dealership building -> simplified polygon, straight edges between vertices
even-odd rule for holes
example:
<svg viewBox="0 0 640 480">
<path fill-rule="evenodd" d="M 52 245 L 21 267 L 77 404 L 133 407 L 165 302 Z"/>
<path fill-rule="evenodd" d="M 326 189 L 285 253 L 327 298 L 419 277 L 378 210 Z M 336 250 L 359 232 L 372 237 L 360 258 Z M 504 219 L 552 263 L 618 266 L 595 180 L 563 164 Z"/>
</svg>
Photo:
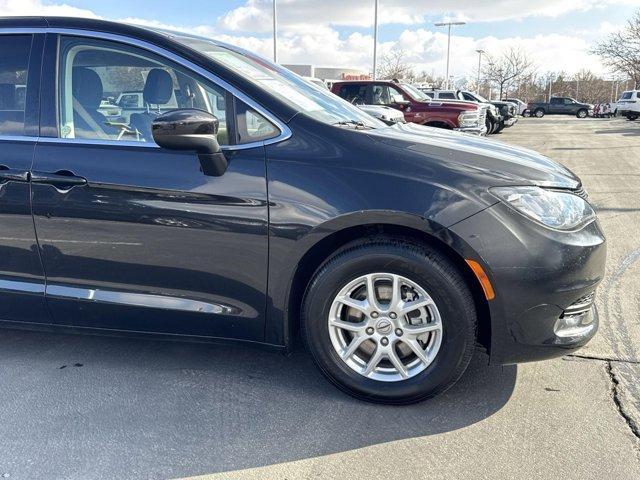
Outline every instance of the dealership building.
<svg viewBox="0 0 640 480">
<path fill-rule="evenodd" d="M 283 66 L 296 73 L 301 76 L 318 78 L 324 80 L 366 80 L 371 79 L 370 73 L 361 70 L 344 68 L 322 67 L 317 67 L 313 65 L 305 64 L 284 64 Z"/>
</svg>

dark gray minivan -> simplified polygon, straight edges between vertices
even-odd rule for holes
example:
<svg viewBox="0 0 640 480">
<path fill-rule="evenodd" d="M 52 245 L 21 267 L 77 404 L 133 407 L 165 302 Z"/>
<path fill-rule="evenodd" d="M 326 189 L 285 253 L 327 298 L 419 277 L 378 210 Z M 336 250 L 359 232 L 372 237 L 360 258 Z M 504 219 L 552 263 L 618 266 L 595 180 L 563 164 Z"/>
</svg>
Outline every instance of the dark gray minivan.
<svg viewBox="0 0 640 480">
<path fill-rule="evenodd" d="M 370 402 L 411 403 L 444 391 L 463 374 L 477 345 L 485 347 L 493 363 L 504 364 L 555 357 L 585 344 L 598 330 L 593 296 L 605 270 L 605 239 L 579 179 L 566 168 L 535 152 L 472 136 L 414 125 L 388 126 L 325 90 L 250 52 L 204 38 L 96 20 L 65 18 L 4 18 L 0 22 L 0 319 L 5 327 L 129 334 L 153 334 L 192 340 L 229 339 L 289 349 L 300 336 L 323 373 L 342 390 Z M 142 92 L 144 107 L 130 111 L 115 104 L 124 92 Z"/>
</svg>

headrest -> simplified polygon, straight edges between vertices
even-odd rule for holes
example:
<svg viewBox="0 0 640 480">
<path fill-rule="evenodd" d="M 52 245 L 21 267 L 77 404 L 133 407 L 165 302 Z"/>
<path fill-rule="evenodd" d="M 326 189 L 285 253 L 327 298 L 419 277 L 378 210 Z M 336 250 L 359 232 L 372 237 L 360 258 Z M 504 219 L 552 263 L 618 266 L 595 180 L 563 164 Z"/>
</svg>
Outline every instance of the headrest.
<svg viewBox="0 0 640 480">
<path fill-rule="evenodd" d="M 73 69 L 72 78 L 72 92 L 73 96 L 83 107 L 94 110 L 98 108 L 102 99 L 103 93 L 103 87 L 102 82 L 98 74 L 94 71 L 90 69 L 82 67 L 77 67 Z"/>
<path fill-rule="evenodd" d="M 158 105 L 167 104 L 173 96 L 173 81 L 171 75 L 165 70 L 158 68 L 153 68 L 148 74 L 145 85 L 143 95 L 144 100 L 147 104 Z"/>
</svg>

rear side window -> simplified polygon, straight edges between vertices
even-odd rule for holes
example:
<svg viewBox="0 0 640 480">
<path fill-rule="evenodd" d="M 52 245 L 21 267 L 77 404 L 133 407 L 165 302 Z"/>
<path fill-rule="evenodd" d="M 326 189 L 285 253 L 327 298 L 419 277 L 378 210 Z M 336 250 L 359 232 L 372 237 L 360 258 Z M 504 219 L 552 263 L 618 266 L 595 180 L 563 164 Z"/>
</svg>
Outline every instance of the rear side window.
<svg viewBox="0 0 640 480">
<path fill-rule="evenodd" d="M 621 97 L 622 100 L 627 100 L 632 98 L 633 92 L 629 91 L 630 92 L 624 92 Z"/>
<path fill-rule="evenodd" d="M 24 135 L 28 66 L 32 39 L 32 35 L 0 35 L 0 135 Z"/>
<path fill-rule="evenodd" d="M 443 92 L 439 94 L 439 98 L 442 99 L 456 99 L 456 97 L 454 93 L 450 92 Z"/>
</svg>

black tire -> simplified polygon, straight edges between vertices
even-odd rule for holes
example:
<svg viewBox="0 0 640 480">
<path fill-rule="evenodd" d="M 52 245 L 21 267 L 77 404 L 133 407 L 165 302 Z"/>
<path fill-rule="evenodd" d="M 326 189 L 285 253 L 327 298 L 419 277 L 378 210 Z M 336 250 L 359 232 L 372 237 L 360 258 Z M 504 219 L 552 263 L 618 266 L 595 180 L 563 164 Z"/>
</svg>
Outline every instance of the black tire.
<svg viewBox="0 0 640 480">
<path fill-rule="evenodd" d="M 545 111 L 543 108 L 537 108 L 533 113 L 536 118 L 540 118 L 544 117 L 546 112 Z"/>
<path fill-rule="evenodd" d="M 497 127 L 494 133 L 497 134 L 501 133 L 504 130 L 505 126 L 504 121 L 501 121 L 497 126 Z"/>
<path fill-rule="evenodd" d="M 588 115 L 588 110 L 586 109 L 581 109 L 576 112 L 576 117 L 579 118 L 586 118 Z"/>
<path fill-rule="evenodd" d="M 492 134 L 495 128 L 495 123 L 491 118 L 487 117 L 485 121 L 487 132 L 486 134 L 488 135 Z"/>
<path fill-rule="evenodd" d="M 627 119 L 630 121 L 635 121 L 638 117 L 637 115 L 629 113 L 627 113 Z"/>
<path fill-rule="evenodd" d="M 306 291 L 302 308 L 302 335 L 307 349 L 322 372 L 335 386 L 354 397 L 375 403 L 406 404 L 417 402 L 444 392 L 460 378 L 468 366 L 475 348 L 477 317 L 472 295 L 463 277 L 454 265 L 443 255 L 434 249 L 399 239 L 381 237 L 353 244 L 344 248 L 331 257 L 317 270 Z M 426 369 L 407 379 L 391 382 L 373 380 L 355 371 L 342 360 L 331 343 L 328 324 L 329 313 L 334 298 L 345 285 L 360 276 L 376 272 L 383 272 L 401 275 L 420 285 L 435 301 L 441 315 L 443 327 L 442 343 L 433 361 Z"/>
</svg>

